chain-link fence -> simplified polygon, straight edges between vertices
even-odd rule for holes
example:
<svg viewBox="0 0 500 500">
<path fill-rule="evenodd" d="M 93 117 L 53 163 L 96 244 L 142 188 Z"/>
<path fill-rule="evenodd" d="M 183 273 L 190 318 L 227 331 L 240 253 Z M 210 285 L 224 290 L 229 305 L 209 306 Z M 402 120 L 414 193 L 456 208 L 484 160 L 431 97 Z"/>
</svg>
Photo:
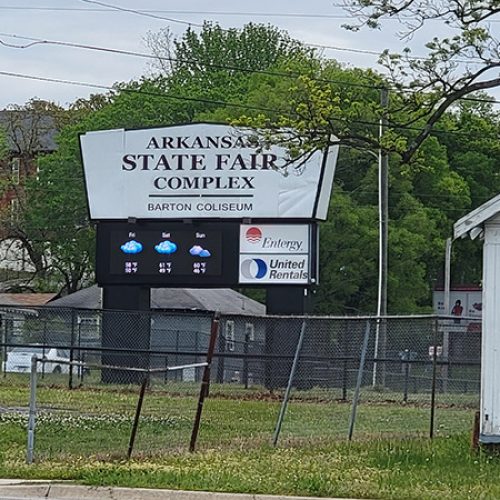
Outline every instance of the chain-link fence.
<svg viewBox="0 0 500 500">
<path fill-rule="evenodd" d="M 274 442 L 293 446 L 333 439 L 447 435 L 471 430 L 473 414 L 479 403 L 481 326 L 477 319 L 419 316 L 375 318 L 349 317 L 222 316 L 211 369 L 211 381 L 200 429 L 199 447 L 230 446 L 254 447 Z M 160 453 L 170 449 L 188 448 L 209 344 L 213 315 L 189 312 L 122 312 L 48 308 L 16 308 L 0 306 L 1 323 L 0 425 L 27 428 L 30 362 L 33 355 L 43 360 L 37 367 L 38 449 L 46 454 L 71 453 L 123 455 L 126 451 L 144 372 L 149 375 L 136 442 L 138 453 Z"/>
</svg>

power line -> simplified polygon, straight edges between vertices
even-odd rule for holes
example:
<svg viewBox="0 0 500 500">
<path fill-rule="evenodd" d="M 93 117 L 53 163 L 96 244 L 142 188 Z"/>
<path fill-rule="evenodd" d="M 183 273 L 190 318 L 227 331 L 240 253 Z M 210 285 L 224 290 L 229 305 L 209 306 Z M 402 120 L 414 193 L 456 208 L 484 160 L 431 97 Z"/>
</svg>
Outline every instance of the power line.
<svg viewBox="0 0 500 500">
<path fill-rule="evenodd" d="M 191 26 L 203 27 L 203 24 L 189 22 L 160 16 L 135 9 L 124 8 L 106 3 L 96 0 L 79 0 L 83 2 L 100 5 L 105 7 L 138 15 L 159 19 L 166 20 Z M 319 44 L 312 44 L 304 42 L 307 45 L 315 47 L 336 50 L 350 50 L 343 48 Z M 374 55 L 372 51 L 359 49 L 349 49 L 352 51 L 359 53 Z M 426 60 L 429 59 L 421 56 L 414 56 L 406 55 L 406 58 L 414 60 Z M 465 63 L 481 64 L 481 63 L 468 60 L 454 59 L 458 62 Z M 222 31 L 228 32 L 228 29 L 221 28 Z M 381 54 L 375 53 L 378 57 Z"/>
<path fill-rule="evenodd" d="M 270 113 L 283 114 L 291 118 L 290 114 L 286 115 L 283 110 L 262 107 L 217 100 L 174 95 L 172 94 L 147 91 L 140 89 L 120 88 L 99 84 L 44 77 L 33 75 L 29 75 L 12 72 L 0 71 L 0 76 L 4 76 L 39 81 L 92 88 L 114 92 L 119 92 L 130 93 L 174 100 L 229 107 Z M 379 122 L 374 122 L 367 120 L 355 119 L 351 119 L 336 117 L 334 121 L 344 122 L 350 124 L 356 124 L 372 126 L 379 126 Z M 421 132 L 421 129 L 417 127 L 412 127 L 391 122 L 390 124 L 391 128 L 396 129 Z M 433 133 L 437 134 L 460 135 L 464 135 L 466 131 L 442 131 L 434 129 Z"/>
<path fill-rule="evenodd" d="M 353 15 L 342 15 L 323 13 L 315 13 L 295 12 L 289 13 L 279 12 L 243 11 L 199 10 L 134 9 L 137 13 L 154 14 L 206 15 L 221 16 L 229 16 L 233 17 L 240 16 L 293 18 L 320 19 L 353 19 Z M 69 12 L 73 11 L 78 12 L 101 12 L 105 13 L 118 11 L 117 9 L 109 7 L 95 8 L 89 7 L 85 8 L 71 7 L 45 7 L 11 6 L 0 6 L 0 10 L 29 11 L 56 11 Z M 336 8 L 345 8 L 345 5 L 332 3 L 330 6 Z M 395 18 L 387 18 L 383 21 L 399 21 Z M 500 21 L 496 19 L 492 19 L 488 22 L 496 23 Z M 429 21 L 439 21 L 436 19 L 429 19 Z M 410 17 L 403 17 L 403 19 L 410 19 Z"/>
<path fill-rule="evenodd" d="M 0 40 L 0 44 L 13 48 L 22 49 L 30 48 L 35 45 L 55 45 L 94 51 L 105 52 L 147 59 L 157 59 L 163 61 L 176 62 L 188 64 L 199 64 L 210 68 L 237 71 L 245 73 L 259 74 L 290 78 L 296 78 L 301 73 L 292 72 L 287 73 L 276 71 L 245 68 L 237 66 L 225 65 L 221 65 L 195 60 L 184 59 L 168 56 L 159 56 L 145 53 L 77 43 L 43 39 L 8 33 L 0 32 L 0 36 L 6 36 L 12 38 L 30 41 L 31 43 L 24 45 L 20 45 L 8 44 Z M 354 87 L 368 88 L 372 89 L 377 88 L 381 88 L 371 84 L 367 84 L 320 78 L 311 77 L 312 80 L 325 83 L 332 83 Z"/>
<path fill-rule="evenodd" d="M 225 106 L 257 111 L 263 111 L 273 113 L 284 113 L 280 110 L 242 104 L 232 103 L 225 101 L 219 101 L 201 98 L 198 98 L 168 94 L 164 94 L 135 89 L 125 88 L 118 89 L 114 87 L 100 84 L 94 84 L 83 82 L 37 76 L 4 71 L 0 71 L 0 75 L 5 76 L 25 79 L 70 85 L 79 86 L 117 92 L 123 92 L 140 94 L 169 99 L 200 103 L 205 104 Z"/>
<path fill-rule="evenodd" d="M 179 23 L 190 26 L 203 27 L 204 24 L 194 23 L 187 21 L 155 15 L 154 12 L 165 12 L 191 14 L 201 13 L 207 14 L 242 15 L 296 17 L 315 17 L 322 18 L 327 17 L 341 19 L 349 19 L 353 17 L 349 16 L 337 16 L 318 14 L 288 13 L 266 13 L 244 12 L 204 11 L 189 11 L 175 10 L 171 11 L 131 9 L 104 3 L 96 0 L 81 0 L 79 1 L 103 6 L 105 9 L 98 9 L 58 8 L 41 8 L 19 7 L 16 9 L 61 10 L 102 11 L 121 11 L 138 15 Z M 367 55 L 380 56 L 380 52 L 367 49 L 358 49 L 308 42 L 301 42 L 305 45 L 315 48 L 320 48 L 329 50 L 342 51 Z M 472 57 L 467 59 L 453 59 L 457 62 L 467 64 L 484 64 L 484 61 L 474 61 Z M 430 59 L 425 56 L 413 56 L 406 54 L 405 58 L 412 60 L 419 60 L 426 61 Z M 12 9 L 16 7 L 0 7 L 0 9 Z M 337 5 L 333 4 L 332 6 L 344 7 L 342 5 Z M 224 31 L 231 31 L 226 29 L 220 28 Z"/>
<path fill-rule="evenodd" d="M 98 46 L 53 40 L 42 39 L 9 33 L 0 32 L 0 36 L 5 36 L 16 39 L 20 39 L 32 42 L 25 45 L 18 45 L 10 44 L 0 40 L 0 44 L 9 47 L 19 49 L 26 49 L 34 46 L 47 44 L 116 54 L 149 59 L 156 59 L 164 61 L 185 63 L 186 64 L 200 64 L 206 67 L 210 68 L 235 71 L 272 76 L 291 78 L 296 78 L 301 73 L 293 72 L 286 73 L 277 71 L 253 69 L 227 65 L 219 65 L 196 60 L 183 59 L 169 56 L 158 56 L 150 54 Z M 382 89 L 384 85 L 378 85 L 358 83 L 324 78 L 311 77 L 311 80 L 326 83 L 332 83 L 349 87 L 356 87 L 374 89 Z M 498 104 L 500 102 L 493 99 L 482 99 L 476 98 L 464 97 L 460 100 L 468 100 L 478 102 L 488 102 L 494 104 Z M 337 48 L 337 50 L 342 50 L 358 52 L 370 52 L 368 51 L 355 49 Z M 403 92 L 418 93 L 418 90 L 412 89 L 397 89 Z"/>
<path fill-rule="evenodd" d="M 196 60 L 189 60 L 177 58 L 169 56 L 159 56 L 150 54 L 98 46 L 53 40 L 42 39 L 9 33 L 0 32 L 0 36 L 6 36 L 12 38 L 26 40 L 32 42 L 25 45 L 18 45 L 10 44 L 0 40 L 0 44 L 11 48 L 22 49 L 30 48 L 36 45 L 52 45 L 117 54 L 149 59 L 156 59 L 164 61 L 185 63 L 188 64 L 199 64 L 210 68 L 237 71 L 249 73 L 290 78 L 295 78 L 301 74 L 294 72 L 287 73 L 276 71 L 252 69 L 226 65 L 219 65 Z M 349 82 L 324 78 L 311 77 L 311 80 L 326 83 L 333 83 L 344 86 L 374 89 L 382 89 L 384 85 L 378 85 Z M 326 47 L 337 50 L 364 53 L 378 54 L 374 51 L 370 51 L 362 49 L 353 49 L 338 47 L 316 45 L 319 47 Z M 497 104 L 500 102 L 493 99 L 483 99 L 464 97 L 460 100 L 467 100 L 479 102 L 488 102 L 493 104 Z M 396 89 L 403 92 L 418 93 L 418 90 L 412 89 Z M 414 58 L 424 60 L 426 58 Z"/>
<path fill-rule="evenodd" d="M 95 0 L 79 0 L 86 3 L 98 5 L 109 8 L 119 11 L 136 14 L 137 15 L 172 22 L 189 26 L 203 27 L 203 24 L 195 23 L 177 19 L 168 17 L 160 16 L 155 14 L 149 13 L 142 11 L 122 7 L 109 4 Z"/>
<path fill-rule="evenodd" d="M 207 15 L 236 16 L 274 17 L 293 18 L 315 18 L 319 19 L 330 18 L 335 19 L 339 18 L 344 19 L 352 19 L 352 16 L 345 15 L 341 16 L 325 13 L 316 13 L 294 12 L 290 13 L 280 12 L 231 11 L 187 10 L 146 9 L 136 9 L 137 12 L 145 13 L 160 14 Z M 0 6 L 0 10 L 35 11 L 70 11 L 83 12 L 116 12 L 115 8 L 106 7 L 96 8 L 89 7 L 85 8 L 71 7 L 39 7 L 17 6 Z M 338 8 L 344 8 L 343 4 L 330 4 L 331 7 Z"/>
</svg>

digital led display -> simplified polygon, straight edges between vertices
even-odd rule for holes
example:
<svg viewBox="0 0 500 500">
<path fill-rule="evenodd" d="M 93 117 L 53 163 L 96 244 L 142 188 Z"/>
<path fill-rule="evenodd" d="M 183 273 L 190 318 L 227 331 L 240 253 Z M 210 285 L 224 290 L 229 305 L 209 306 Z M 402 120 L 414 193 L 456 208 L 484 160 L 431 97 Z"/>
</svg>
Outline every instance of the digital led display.
<svg viewBox="0 0 500 500">
<path fill-rule="evenodd" d="M 102 221 L 97 224 L 97 243 L 96 276 L 98 285 L 137 285 L 153 287 L 178 287 L 207 288 L 215 287 L 287 285 L 308 286 L 317 282 L 317 263 L 315 258 L 317 245 L 317 230 L 307 224 L 247 224 L 220 222 L 165 221 L 115 222 Z"/>
<path fill-rule="evenodd" d="M 167 223 L 164 228 L 154 230 L 137 228 L 132 230 L 119 230 L 111 231 L 110 246 L 110 274 L 121 275 L 134 274 L 138 275 L 189 276 L 220 276 L 222 271 L 222 241 L 221 231 L 197 229 L 186 230 L 170 229 Z"/>
<path fill-rule="evenodd" d="M 99 284 L 142 284 L 154 286 L 189 285 L 213 286 L 233 284 L 237 282 L 237 259 L 238 249 L 237 226 L 233 225 L 222 226 L 210 223 L 194 224 L 177 222 L 123 223 L 106 223 L 98 224 L 98 235 L 96 275 Z"/>
</svg>

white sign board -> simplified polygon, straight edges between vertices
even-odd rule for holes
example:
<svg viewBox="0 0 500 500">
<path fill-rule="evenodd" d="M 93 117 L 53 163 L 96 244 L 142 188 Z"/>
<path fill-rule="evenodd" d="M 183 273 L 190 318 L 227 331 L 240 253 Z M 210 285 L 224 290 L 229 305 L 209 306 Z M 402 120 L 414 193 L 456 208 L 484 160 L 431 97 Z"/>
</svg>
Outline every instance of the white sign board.
<svg viewBox="0 0 500 500">
<path fill-rule="evenodd" d="M 462 316 L 470 319 L 475 318 L 481 319 L 482 315 L 482 290 L 450 290 L 450 311 L 444 311 L 444 292 L 439 290 L 433 292 L 433 300 L 434 310 L 436 314 Z"/>
<path fill-rule="evenodd" d="M 304 225 L 240 225 L 240 234 L 239 284 L 309 284 L 311 280 L 311 272 L 310 267 L 311 263 L 310 254 L 311 245 L 310 226 Z"/>
<path fill-rule="evenodd" d="M 256 131 L 215 124 L 189 124 L 169 127 L 134 130 L 109 130 L 88 132 L 80 136 L 80 141 L 90 215 L 93 220 L 120 219 L 249 218 L 285 218 L 326 219 L 338 151 L 338 146 L 331 146 L 327 152 L 317 151 L 312 153 L 302 165 L 289 160 L 286 148 L 275 146 L 260 150 L 255 144 Z"/>
</svg>

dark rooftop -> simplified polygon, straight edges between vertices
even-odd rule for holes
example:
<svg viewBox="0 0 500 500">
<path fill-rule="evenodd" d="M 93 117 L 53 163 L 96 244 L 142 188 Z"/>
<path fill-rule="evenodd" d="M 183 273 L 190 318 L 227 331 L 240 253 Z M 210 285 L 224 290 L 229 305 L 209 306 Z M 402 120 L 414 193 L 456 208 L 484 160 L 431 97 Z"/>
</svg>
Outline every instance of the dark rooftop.
<svg viewBox="0 0 500 500">
<path fill-rule="evenodd" d="M 10 150 L 14 153 L 19 153 L 28 151 L 33 152 L 51 152 L 57 149 L 55 138 L 57 131 L 54 119 L 50 115 L 38 116 L 33 114 L 28 111 L 8 110 L 0 110 L 0 127 L 6 131 Z"/>
<path fill-rule="evenodd" d="M 151 309 L 156 310 L 187 310 L 209 312 L 219 311 L 224 314 L 245 315 L 257 315 L 261 316 L 266 314 L 266 306 L 231 289 L 201 289 L 179 288 L 151 289 Z M 102 298 L 101 289 L 95 285 L 50 302 L 47 306 L 89 309 L 102 309 Z"/>
</svg>

